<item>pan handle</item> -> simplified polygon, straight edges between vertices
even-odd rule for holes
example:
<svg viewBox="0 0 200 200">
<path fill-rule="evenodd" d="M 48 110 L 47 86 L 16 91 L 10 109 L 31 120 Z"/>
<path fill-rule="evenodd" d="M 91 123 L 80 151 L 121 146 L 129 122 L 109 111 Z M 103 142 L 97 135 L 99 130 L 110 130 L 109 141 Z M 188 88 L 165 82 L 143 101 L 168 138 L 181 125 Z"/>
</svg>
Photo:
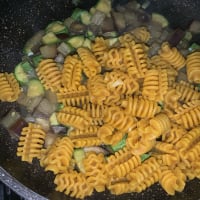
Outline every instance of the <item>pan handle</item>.
<svg viewBox="0 0 200 200">
<path fill-rule="evenodd" d="M 0 169 L 0 181 L 2 182 L 17 194 L 22 197 L 26 200 L 48 200 L 48 199 L 36 193 L 22 184 L 13 177 L 6 171 L 1 166 Z"/>
</svg>

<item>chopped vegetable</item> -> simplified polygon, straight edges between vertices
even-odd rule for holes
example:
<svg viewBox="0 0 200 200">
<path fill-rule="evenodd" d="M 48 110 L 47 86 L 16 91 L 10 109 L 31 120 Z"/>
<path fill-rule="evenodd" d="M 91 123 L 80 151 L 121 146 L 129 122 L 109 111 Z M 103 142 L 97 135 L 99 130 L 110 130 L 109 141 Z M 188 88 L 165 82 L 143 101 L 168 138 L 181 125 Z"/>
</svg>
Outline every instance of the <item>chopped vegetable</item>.
<svg viewBox="0 0 200 200">
<path fill-rule="evenodd" d="M 58 123 L 55 111 L 54 113 L 52 113 L 49 119 L 51 125 L 54 126 L 59 125 L 59 121 Z"/>
<path fill-rule="evenodd" d="M 90 40 L 94 40 L 95 36 L 93 32 L 90 30 L 88 30 L 85 35 L 86 35 L 86 37 Z"/>
<path fill-rule="evenodd" d="M 40 96 L 44 94 L 44 88 L 40 81 L 37 79 L 33 79 L 29 81 L 28 86 L 27 96 L 29 97 L 33 97 Z"/>
<path fill-rule="evenodd" d="M 81 16 L 82 13 L 85 12 L 84 10 L 79 8 L 75 8 L 71 16 L 72 19 L 76 21 L 80 20 Z"/>
<path fill-rule="evenodd" d="M 43 58 L 55 58 L 57 54 L 57 52 L 56 45 L 47 45 L 40 47 L 40 51 Z"/>
<path fill-rule="evenodd" d="M 81 173 L 82 171 L 84 173 L 85 172 L 83 162 L 84 157 L 85 159 L 85 153 L 83 149 L 81 148 L 77 149 L 75 149 L 73 155 L 74 158 L 76 162 L 77 166 Z"/>
<path fill-rule="evenodd" d="M 34 77 L 35 75 L 35 74 L 34 70 L 30 64 L 31 63 L 26 62 L 22 62 L 20 63 L 15 67 L 14 74 L 16 78 L 19 82 L 19 83 L 23 84 L 27 84 L 29 81 L 29 79 Z"/>
<path fill-rule="evenodd" d="M 193 43 L 189 48 L 188 50 L 191 52 L 193 52 L 197 50 L 200 50 L 200 45 L 196 43 Z"/>
<path fill-rule="evenodd" d="M 33 56 L 32 59 L 32 63 L 34 67 L 37 67 L 39 63 L 43 60 L 43 56 L 41 55 L 35 55 L 37 56 Z"/>
<path fill-rule="evenodd" d="M 122 140 L 115 145 L 114 145 L 110 147 L 114 150 L 112 151 L 116 151 L 114 152 L 118 151 L 126 146 L 127 133 L 122 139 Z"/>
<path fill-rule="evenodd" d="M 96 5 L 95 8 L 100 11 L 105 13 L 105 14 L 109 15 L 110 12 L 112 8 L 111 5 L 111 1 L 109 0 L 99 0 Z"/>
<path fill-rule="evenodd" d="M 60 21 L 55 21 L 51 23 L 47 26 L 46 30 L 47 34 L 48 32 L 52 32 L 56 34 L 63 33 L 67 33 L 68 31 L 65 25 Z"/>
<path fill-rule="evenodd" d="M 143 154 L 139 157 L 141 157 L 141 162 L 145 161 L 147 159 L 151 156 L 151 153 L 146 153 L 144 154 Z"/>
<path fill-rule="evenodd" d="M 91 22 L 91 17 L 92 15 L 87 11 L 83 11 L 80 16 L 81 22 L 86 25 L 89 25 Z"/>
<path fill-rule="evenodd" d="M 53 144 L 57 137 L 57 134 L 51 133 L 52 132 L 48 133 L 47 133 L 45 137 L 45 141 L 44 144 L 45 148 L 47 148 Z"/>
<path fill-rule="evenodd" d="M 99 146 L 88 146 L 90 147 L 85 147 L 83 148 L 86 153 L 89 152 L 95 152 L 96 154 L 103 153 L 105 155 L 111 154 L 110 153 L 110 152 L 104 148 Z"/>
<path fill-rule="evenodd" d="M 68 43 L 73 47 L 76 49 L 82 46 L 83 43 L 85 39 L 82 35 L 78 35 L 80 36 L 74 36 L 67 40 L 67 44 Z"/>
<path fill-rule="evenodd" d="M 157 13 L 152 13 L 152 21 L 156 22 L 162 25 L 162 28 L 167 27 L 169 23 L 167 19 L 162 15 Z"/>
<path fill-rule="evenodd" d="M 45 44 L 54 44 L 60 42 L 60 39 L 52 32 L 50 32 L 48 33 L 42 37 L 42 42 Z"/>
<path fill-rule="evenodd" d="M 106 16 L 105 13 L 97 10 L 92 16 L 91 19 L 91 24 L 94 24 L 98 26 L 102 25 L 103 22 Z"/>
<path fill-rule="evenodd" d="M 67 55 L 74 51 L 74 49 L 70 44 L 63 42 L 57 47 L 58 52 L 62 53 L 65 57 Z"/>
<path fill-rule="evenodd" d="M 92 44 L 91 39 L 90 41 L 87 37 L 84 41 L 82 46 L 87 48 L 91 49 L 91 42 Z"/>
</svg>

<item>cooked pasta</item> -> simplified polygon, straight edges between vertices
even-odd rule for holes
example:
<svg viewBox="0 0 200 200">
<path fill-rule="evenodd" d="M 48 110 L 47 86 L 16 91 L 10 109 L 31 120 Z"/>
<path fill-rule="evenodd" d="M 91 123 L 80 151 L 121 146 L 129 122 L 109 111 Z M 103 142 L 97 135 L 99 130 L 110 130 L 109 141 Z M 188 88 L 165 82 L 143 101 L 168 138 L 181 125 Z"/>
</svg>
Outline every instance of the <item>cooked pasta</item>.
<svg viewBox="0 0 200 200">
<path fill-rule="evenodd" d="M 200 92 L 198 92 L 198 87 L 194 87 L 194 86 L 184 81 L 180 81 L 179 83 L 175 84 L 175 88 L 180 94 L 180 98 L 179 100 L 183 102 L 188 102 L 194 100 L 200 100 Z"/>
<path fill-rule="evenodd" d="M 200 83 L 200 64 L 199 60 L 200 56 L 200 52 L 194 52 L 187 56 L 186 64 L 187 74 L 187 76 L 189 81 L 192 82 L 196 83 Z"/>
<path fill-rule="evenodd" d="M 180 68 L 184 67 L 185 63 L 185 59 L 181 54 L 175 47 L 171 48 L 170 47 L 168 42 L 164 42 L 161 47 L 161 50 L 159 51 L 159 55 L 165 60 L 168 62 L 177 70 L 182 69 Z"/>
<path fill-rule="evenodd" d="M 69 107 L 65 107 L 60 111 L 56 114 L 58 122 L 66 126 L 72 126 L 79 129 L 83 129 L 91 124 L 91 119 L 88 112 L 84 110 L 79 108 L 73 107 L 67 106 Z"/>
<path fill-rule="evenodd" d="M 147 43 L 151 36 L 150 37 L 150 32 L 148 31 L 146 27 L 138 27 L 134 29 L 130 32 L 134 35 L 134 37 L 140 42 Z"/>
<path fill-rule="evenodd" d="M 63 68 L 61 72 L 61 81 L 62 85 L 66 88 L 74 89 L 75 90 L 79 87 L 81 83 L 82 73 L 82 69 L 83 67 L 81 62 L 76 55 L 72 56 L 69 56 L 65 59 Z"/>
<path fill-rule="evenodd" d="M 56 175 L 54 182 L 57 185 L 55 190 L 60 192 L 64 192 L 66 195 L 70 195 L 71 197 L 75 197 L 80 199 L 84 199 L 86 196 L 90 196 L 92 194 L 93 190 L 93 186 L 89 184 L 84 174 L 76 172 L 77 171 L 70 171 L 68 172 L 60 173 Z"/>
<path fill-rule="evenodd" d="M 87 77 L 91 78 L 92 77 L 101 72 L 101 67 L 99 63 L 96 59 L 92 52 L 89 49 L 81 47 L 82 48 L 78 48 L 77 51 L 78 54 L 83 63 L 83 70 Z"/>
<path fill-rule="evenodd" d="M 40 161 L 41 166 L 45 168 L 46 171 L 51 171 L 55 174 L 66 172 L 67 172 L 69 165 L 70 167 L 70 162 L 72 158 L 73 149 L 74 147 L 72 141 L 68 138 L 70 137 L 62 137 L 64 138 L 59 138 L 54 142 L 52 146 L 49 147 L 46 152 L 43 156 Z"/>
<path fill-rule="evenodd" d="M 181 170 L 177 167 L 173 170 L 168 169 L 162 170 L 159 182 L 166 192 L 170 195 L 174 195 L 176 190 L 177 191 L 179 192 L 183 191 L 183 190 L 185 186 L 186 177 Z"/>
<path fill-rule="evenodd" d="M 61 85 L 61 72 L 57 66 L 55 61 L 52 59 L 43 59 L 39 64 L 36 69 L 37 74 L 40 80 L 44 86 L 47 90 L 49 89 L 54 92 L 56 92 Z"/>
<path fill-rule="evenodd" d="M 56 94 L 58 102 L 63 104 L 65 106 L 80 106 L 84 104 L 89 103 L 90 98 L 89 97 L 89 92 L 87 88 L 83 85 L 80 85 L 77 89 L 73 90 L 66 88 L 62 87 L 61 89 L 61 86 Z"/>
<path fill-rule="evenodd" d="M 10 73 L 4 72 L 6 73 L 0 73 L 0 101 L 14 102 L 15 101 L 18 99 L 20 93 L 21 93 L 19 85 L 16 79 L 15 78 L 13 73 L 8 74 Z"/>
<path fill-rule="evenodd" d="M 164 101 L 167 107 L 169 107 L 171 109 L 176 109 L 179 105 L 180 107 L 180 105 L 179 101 L 182 95 L 182 93 L 175 89 L 169 89 L 165 95 L 164 97 Z"/>
<path fill-rule="evenodd" d="M 129 97 L 125 100 L 122 101 L 121 106 L 126 109 L 124 109 L 126 113 L 131 115 L 134 116 L 141 118 L 150 118 L 154 117 L 157 113 L 159 113 L 161 109 L 160 108 L 157 103 L 157 102 L 145 99 L 144 98 L 135 96 L 136 97 Z"/>
<path fill-rule="evenodd" d="M 33 158 L 37 158 L 40 159 L 42 151 L 45 138 L 46 134 L 42 129 L 40 125 L 31 123 L 29 123 L 28 126 L 23 128 L 21 134 L 21 135 L 19 138 L 17 152 L 17 156 L 21 157 L 22 162 L 23 161 L 26 161 L 30 163 L 32 163 Z"/>
</svg>

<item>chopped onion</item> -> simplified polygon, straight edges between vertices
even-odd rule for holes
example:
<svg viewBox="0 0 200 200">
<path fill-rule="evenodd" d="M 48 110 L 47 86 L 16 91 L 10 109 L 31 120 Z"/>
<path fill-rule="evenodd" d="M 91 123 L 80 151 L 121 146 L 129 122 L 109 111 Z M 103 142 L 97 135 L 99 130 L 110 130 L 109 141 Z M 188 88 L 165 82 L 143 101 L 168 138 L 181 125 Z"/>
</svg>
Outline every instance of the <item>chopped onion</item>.
<svg viewBox="0 0 200 200">
<path fill-rule="evenodd" d="M 125 18 L 123 14 L 119 12 L 112 12 L 111 14 L 113 18 L 114 23 L 118 31 L 122 31 L 124 28 L 125 30 L 126 24 Z"/>
<path fill-rule="evenodd" d="M 60 53 L 56 56 L 55 61 L 58 63 L 62 63 L 63 65 L 64 61 L 64 57 L 63 54 Z"/>
<path fill-rule="evenodd" d="M 96 10 L 96 11 L 92 16 L 91 20 L 91 24 L 96 24 L 94 25 L 100 26 L 103 22 L 106 16 L 106 14 L 100 11 Z"/>
<path fill-rule="evenodd" d="M 48 116 L 49 116 L 55 111 L 56 107 L 56 105 L 50 102 L 48 99 L 44 98 L 42 100 L 37 107 L 37 111 L 38 111 Z"/>
<path fill-rule="evenodd" d="M 59 134 L 58 133 L 62 134 L 62 133 L 66 134 L 67 132 L 67 127 L 60 125 L 55 125 L 51 126 L 52 129 L 55 134 Z"/>
<path fill-rule="evenodd" d="M 105 155 L 107 155 L 111 152 L 109 152 L 103 148 L 98 146 L 92 146 L 88 147 L 85 147 L 83 148 L 85 152 L 93 152 L 98 153 L 96 154 L 103 153 Z"/>
<path fill-rule="evenodd" d="M 58 136 L 57 134 L 49 133 L 46 134 L 44 145 L 46 149 L 47 148 L 53 144 Z"/>
</svg>

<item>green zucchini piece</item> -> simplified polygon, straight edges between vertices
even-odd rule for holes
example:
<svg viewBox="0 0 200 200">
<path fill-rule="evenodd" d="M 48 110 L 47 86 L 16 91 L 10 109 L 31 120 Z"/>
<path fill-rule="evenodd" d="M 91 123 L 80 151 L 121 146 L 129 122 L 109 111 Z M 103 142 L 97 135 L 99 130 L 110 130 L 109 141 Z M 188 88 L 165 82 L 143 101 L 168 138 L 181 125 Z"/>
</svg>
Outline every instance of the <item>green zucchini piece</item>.
<svg viewBox="0 0 200 200">
<path fill-rule="evenodd" d="M 84 36 L 80 35 L 78 36 L 74 36 L 67 40 L 68 45 L 69 44 L 76 49 L 82 46 L 85 39 Z"/>
<path fill-rule="evenodd" d="M 58 103 L 56 109 L 56 111 L 59 111 L 63 109 L 64 108 L 64 104 L 60 103 Z"/>
<path fill-rule="evenodd" d="M 68 30 L 66 26 L 60 21 L 55 21 L 51 23 L 46 27 L 46 33 L 52 32 L 56 34 L 64 33 L 68 33 Z"/>
<path fill-rule="evenodd" d="M 91 42 L 92 44 L 91 40 L 90 40 L 87 38 L 86 38 L 83 43 L 83 47 L 85 47 L 91 49 Z"/>
<path fill-rule="evenodd" d="M 39 81 L 41 80 L 35 79 L 31 79 L 28 84 L 27 96 L 30 97 L 34 97 L 38 96 L 43 95 L 45 91 L 44 92 L 44 88 L 41 82 Z"/>
<path fill-rule="evenodd" d="M 35 55 L 37 56 L 33 56 L 32 59 L 32 63 L 34 67 L 37 67 L 39 63 L 43 60 L 43 56 L 41 55 Z"/>
<path fill-rule="evenodd" d="M 55 34 L 56 33 L 50 32 L 46 34 L 42 37 L 42 42 L 45 44 L 54 44 L 60 42 L 60 39 L 58 38 L 57 37 Z"/>
<path fill-rule="evenodd" d="M 34 70 L 30 64 L 29 62 L 22 62 L 18 64 L 15 68 L 14 73 L 15 77 L 19 82 L 19 83 L 23 84 L 27 84 L 28 83 L 30 78 L 33 78 L 35 74 Z"/>
<path fill-rule="evenodd" d="M 114 45 L 118 42 L 118 38 L 117 37 L 115 38 L 110 38 L 105 40 L 108 42 L 108 43 L 110 47 Z"/>
<path fill-rule="evenodd" d="M 77 165 L 77 166 L 81 173 L 82 171 L 84 174 L 85 171 L 83 163 L 83 159 L 85 158 L 85 153 L 83 149 L 81 148 L 77 148 L 79 149 L 75 149 L 73 153 L 73 156 Z"/>
<path fill-rule="evenodd" d="M 83 11 L 80 15 L 80 19 L 83 24 L 88 25 L 91 23 L 91 14 L 87 11 Z"/>
<path fill-rule="evenodd" d="M 192 43 L 192 45 L 187 49 L 191 52 L 193 52 L 197 50 L 199 51 L 200 49 L 200 45 L 196 43 Z"/>
<path fill-rule="evenodd" d="M 85 11 L 85 10 L 79 8 L 75 8 L 77 9 L 74 9 L 73 14 L 72 12 L 71 18 L 76 21 L 79 21 L 81 16 L 81 13 Z"/>
<path fill-rule="evenodd" d="M 51 127 L 52 126 L 53 126 L 56 125 L 54 126 L 59 125 L 59 122 L 57 120 L 56 113 L 54 113 L 56 112 L 52 113 L 49 119 Z"/>
<path fill-rule="evenodd" d="M 106 14 L 109 14 L 111 10 L 112 6 L 111 8 L 111 1 L 109 0 L 99 0 L 96 5 L 95 8 L 100 11 Z"/>
<path fill-rule="evenodd" d="M 123 139 L 116 144 L 117 145 L 112 145 L 111 147 L 114 152 L 118 151 L 126 146 L 126 144 L 127 134 L 122 138 Z"/>
<path fill-rule="evenodd" d="M 145 161 L 147 159 L 151 156 L 151 153 L 146 153 L 144 154 L 143 154 L 140 156 L 141 160 L 141 162 Z"/>
<path fill-rule="evenodd" d="M 95 37 L 94 33 L 90 30 L 88 30 L 85 35 L 88 39 L 93 40 L 95 39 Z"/>
</svg>

